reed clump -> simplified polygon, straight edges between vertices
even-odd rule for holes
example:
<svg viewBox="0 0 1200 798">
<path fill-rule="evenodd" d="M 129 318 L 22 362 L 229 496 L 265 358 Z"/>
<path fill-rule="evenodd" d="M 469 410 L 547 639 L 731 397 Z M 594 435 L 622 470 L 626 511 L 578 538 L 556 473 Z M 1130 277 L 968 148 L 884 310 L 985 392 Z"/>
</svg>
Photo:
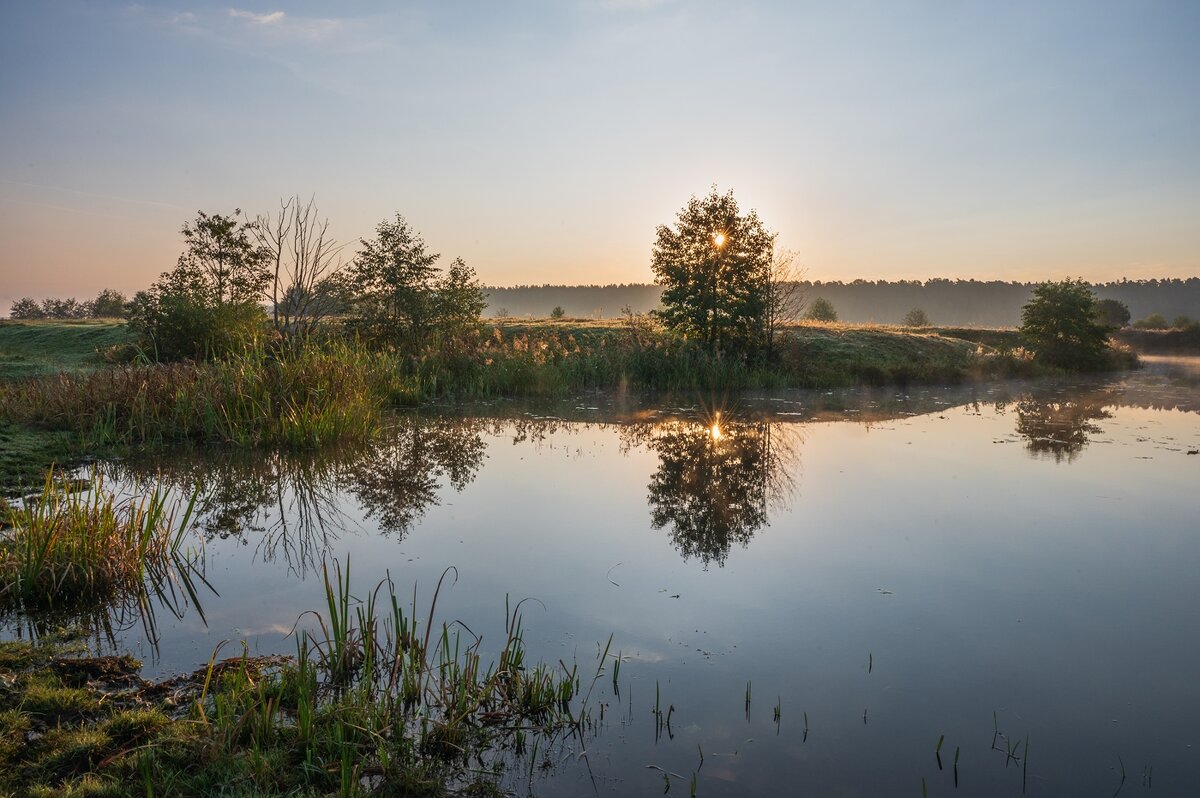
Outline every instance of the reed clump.
<svg viewBox="0 0 1200 798">
<path fill-rule="evenodd" d="M 54 610 L 72 606 L 104 604 L 124 597 L 145 595 L 148 587 L 155 588 L 172 577 L 182 564 L 184 573 L 190 572 L 189 556 L 183 545 L 194 505 L 195 496 L 180 517 L 165 493 L 157 492 L 120 502 L 104 489 L 102 478 L 95 474 L 80 485 L 50 471 L 41 493 L 17 505 L 0 505 L 0 610 Z"/>
<path fill-rule="evenodd" d="M 119 446 L 150 446 L 188 442 L 254 446 L 315 447 L 337 441 L 366 439 L 374 432 L 392 392 L 398 390 L 395 357 L 345 342 L 278 352 L 252 352 L 209 363 L 190 362 L 116 367 L 79 375 L 66 373 L 0 385 L 0 417 L 46 429 L 64 429 L 77 432 L 86 447 Z"/>
</svg>

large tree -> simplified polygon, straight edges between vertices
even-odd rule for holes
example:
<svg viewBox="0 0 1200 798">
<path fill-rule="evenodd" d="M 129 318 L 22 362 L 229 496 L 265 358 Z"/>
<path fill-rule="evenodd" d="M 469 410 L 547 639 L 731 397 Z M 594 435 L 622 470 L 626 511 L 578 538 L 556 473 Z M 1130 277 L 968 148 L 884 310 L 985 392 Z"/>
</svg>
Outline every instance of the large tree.
<svg viewBox="0 0 1200 798">
<path fill-rule="evenodd" d="M 706 198 L 692 197 L 678 215 L 676 228 L 658 226 L 651 264 L 658 284 L 663 285 L 661 318 L 667 326 L 701 342 L 710 352 L 748 355 L 758 351 L 766 344 L 774 234 L 766 230 L 754 210 L 742 215 L 731 191 L 721 196 L 714 188 Z"/>
<path fill-rule="evenodd" d="M 1022 308 L 1021 335 L 1039 360 L 1061 368 L 1086 370 L 1104 367 L 1110 327 L 1099 320 L 1096 299 L 1089 286 L 1081 280 L 1066 280 L 1041 284 L 1034 290 L 1033 299 Z"/>
</svg>

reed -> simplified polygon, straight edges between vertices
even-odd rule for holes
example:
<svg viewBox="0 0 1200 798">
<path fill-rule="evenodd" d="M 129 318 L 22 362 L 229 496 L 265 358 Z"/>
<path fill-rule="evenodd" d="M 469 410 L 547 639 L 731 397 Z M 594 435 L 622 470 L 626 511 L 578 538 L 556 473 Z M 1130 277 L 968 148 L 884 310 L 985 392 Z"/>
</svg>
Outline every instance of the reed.
<svg viewBox="0 0 1200 798">
<path fill-rule="evenodd" d="M 84 374 L 60 374 L 0 385 L 0 417 L 40 428 L 75 431 L 85 447 L 170 445 L 187 442 L 253 446 L 261 445 L 309 449 L 337 441 L 366 439 L 377 429 L 383 407 L 404 394 L 394 355 L 367 350 L 354 344 L 334 342 L 325 346 L 277 353 L 254 352 L 211 363 L 180 363 L 117 367 Z"/>
<path fill-rule="evenodd" d="M 191 577 L 194 572 L 192 556 L 183 548 L 196 500 L 195 493 L 181 513 L 162 491 L 121 501 L 105 490 L 102 477 L 95 472 L 80 484 L 52 471 L 47 474 L 42 492 L 19 506 L 3 506 L 0 533 L 0 608 L 32 611 L 104 603 L 130 596 L 144 597 L 176 579 L 195 601 Z"/>
</svg>

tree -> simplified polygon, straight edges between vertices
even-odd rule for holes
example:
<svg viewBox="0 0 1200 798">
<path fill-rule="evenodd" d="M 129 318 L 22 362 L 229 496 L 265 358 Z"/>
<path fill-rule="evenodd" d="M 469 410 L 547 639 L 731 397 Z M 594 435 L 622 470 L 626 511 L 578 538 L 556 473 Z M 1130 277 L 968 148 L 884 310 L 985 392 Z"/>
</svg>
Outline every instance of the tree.
<svg viewBox="0 0 1200 798">
<path fill-rule="evenodd" d="M 438 333 L 445 337 L 453 337 L 459 335 L 478 321 L 487 303 L 486 296 L 473 270 L 460 258 L 456 258 L 445 273 L 436 283 L 433 305 L 433 322 Z"/>
<path fill-rule="evenodd" d="M 1119 300 L 1109 298 L 1097 300 L 1097 315 L 1102 324 L 1115 328 L 1124 327 L 1130 320 L 1131 314 L 1127 305 Z"/>
<path fill-rule="evenodd" d="M 64 319 L 79 319 L 88 317 L 91 313 L 90 303 L 81 302 L 75 298 L 60 299 L 51 297 L 43 300 L 42 305 L 43 318 Z"/>
<path fill-rule="evenodd" d="M 1170 325 L 1161 313 L 1151 313 L 1143 319 L 1134 322 L 1134 327 L 1140 329 L 1168 329 Z"/>
<path fill-rule="evenodd" d="M 930 326 L 930 322 L 927 315 L 923 309 L 919 308 L 912 308 L 905 316 L 902 322 L 905 326 L 921 328 Z"/>
<path fill-rule="evenodd" d="M 313 198 L 305 204 L 298 195 L 281 202 L 280 208 L 274 217 L 259 215 L 250 228 L 259 248 L 265 253 L 270 275 L 270 292 L 273 327 L 282 336 L 291 336 L 302 341 L 310 336 L 326 316 L 344 310 L 346 296 L 345 283 L 341 276 L 342 264 L 339 254 L 344 247 L 328 236 L 328 220 L 321 220 Z"/>
<path fill-rule="evenodd" d="M 550 314 L 551 319 L 559 320 L 565 318 L 565 313 L 564 309 L 560 306 L 555 306 L 552 310 Z"/>
<path fill-rule="evenodd" d="M 818 297 L 812 304 L 806 316 L 809 319 L 822 322 L 835 322 L 839 319 L 837 313 L 832 303 L 823 297 Z"/>
<path fill-rule="evenodd" d="M 154 357 L 162 360 L 215 358 L 256 346 L 262 341 L 264 313 L 260 301 L 271 278 L 267 265 L 268 252 L 255 243 L 255 222 L 237 222 L 240 209 L 230 216 L 200 212 L 194 224 L 182 228 L 186 248 L 172 271 L 164 273 L 148 290 L 138 292 L 130 304 L 129 314 L 130 328 L 139 335 L 143 348 Z"/>
<path fill-rule="evenodd" d="M 30 297 L 23 297 L 14 302 L 11 306 L 10 311 L 10 318 L 17 320 L 28 320 L 41 319 L 45 318 L 45 314 L 41 306 L 37 301 Z"/>
<path fill-rule="evenodd" d="M 787 249 L 779 249 L 773 253 L 767 286 L 766 303 L 766 340 L 768 355 L 773 353 L 777 334 L 784 324 L 799 319 L 807 300 L 807 284 L 802 281 L 804 271 L 795 265 L 796 253 Z"/>
<path fill-rule="evenodd" d="M 119 318 L 125 315 L 128 305 L 125 295 L 118 291 L 111 289 L 103 289 L 90 304 L 90 315 L 97 318 Z"/>
<path fill-rule="evenodd" d="M 195 223 L 183 225 L 182 232 L 187 248 L 179 260 L 179 266 L 195 273 L 198 278 L 198 287 L 210 295 L 207 299 L 217 305 L 238 304 L 262 299 L 271 280 L 269 265 L 270 253 L 257 243 L 258 224 L 250 221 L 238 222 L 242 210 L 237 209 L 229 216 L 199 212 Z"/>
<path fill-rule="evenodd" d="M 1102 367 L 1106 361 L 1109 327 L 1098 320 L 1096 300 L 1089 286 L 1081 280 L 1066 279 L 1060 282 L 1044 283 L 1035 288 L 1031 301 L 1023 306 L 1020 332 L 1027 345 L 1034 350 L 1037 359 L 1055 366 L 1070 369 L 1092 369 Z"/>
<path fill-rule="evenodd" d="M 765 345 L 771 263 L 775 235 L 767 231 L 753 210 L 743 216 L 731 191 L 722 196 L 714 189 L 702 200 L 694 196 L 679 213 L 676 230 L 664 225 L 657 228 L 651 263 L 658 284 L 663 285 L 661 319 L 671 330 L 696 339 L 710 352 L 750 355 Z"/>
<path fill-rule="evenodd" d="M 486 305 L 486 298 L 473 270 L 460 259 L 455 260 L 443 276 L 436 264 L 441 255 L 427 252 L 425 242 L 398 213 L 393 221 L 385 220 L 377 226 L 375 239 L 361 239 L 362 248 L 349 270 L 348 278 L 357 296 L 358 322 L 367 334 L 416 348 L 428 341 L 434 333 L 453 333 L 462 329 L 463 325 L 475 322 Z"/>
</svg>

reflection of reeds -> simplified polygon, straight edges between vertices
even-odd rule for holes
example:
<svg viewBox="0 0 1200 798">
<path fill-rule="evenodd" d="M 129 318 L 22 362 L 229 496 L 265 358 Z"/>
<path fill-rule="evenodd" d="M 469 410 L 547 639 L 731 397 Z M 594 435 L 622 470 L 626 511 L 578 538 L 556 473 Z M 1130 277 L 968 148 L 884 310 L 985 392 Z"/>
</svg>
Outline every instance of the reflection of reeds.
<svg viewBox="0 0 1200 798">
<path fill-rule="evenodd" d="M 152 597 L 178 614 L 185 595 L 199 609 L 194 585 L 203 580 L 195 558 L 183 546 L 195 505 L 195 493 L 179 518 L 177 506 L 169 505 L 166 494 L 158 491 L 119 502 L 95 472 L 81 485 L 50 472 L 41 494 L 5 511 L 6 528 L 0 534 L 0 608 L 29 614 L 48 613 L 58 616 L 102 616 L 136 605 L 151 640 L 155 639 Z"/>
</svg>

